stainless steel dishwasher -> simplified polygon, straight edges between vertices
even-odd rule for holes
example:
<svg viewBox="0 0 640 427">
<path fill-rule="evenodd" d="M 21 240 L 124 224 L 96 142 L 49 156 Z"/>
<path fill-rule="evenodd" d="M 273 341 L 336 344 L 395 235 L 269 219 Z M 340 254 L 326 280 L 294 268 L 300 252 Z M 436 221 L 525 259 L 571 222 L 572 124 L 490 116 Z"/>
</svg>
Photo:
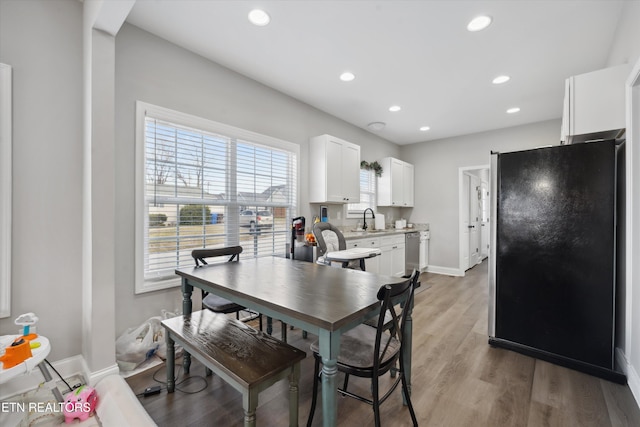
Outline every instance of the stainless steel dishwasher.
<svg viewBox="0 0 640 427">
<path fill-rule="evenodd" d="M 405 275 L 411 274 L 414 268 L 422 272 L 428 267 L 428 249 L 429 231 L 416 231 L 414 232 L 409 232 L 405 234 Z"/>
</svg>

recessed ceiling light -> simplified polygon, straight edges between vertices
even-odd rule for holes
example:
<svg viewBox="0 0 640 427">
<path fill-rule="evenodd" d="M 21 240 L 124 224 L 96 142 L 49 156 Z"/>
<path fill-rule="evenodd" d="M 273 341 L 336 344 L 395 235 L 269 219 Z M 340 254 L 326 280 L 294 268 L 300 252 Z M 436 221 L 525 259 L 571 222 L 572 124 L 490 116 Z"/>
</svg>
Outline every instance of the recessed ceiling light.
<svg viewBox="0 0 640 427">
<path fill-rule="evenodd" d="M 482 15 L 478 16 L 471 20 L 467 26 L 467 30 L 473 32 L 480 31 L 488 27 L 492 23 L 492 18 L 488 16 Z"/>
<path fill-rule="evenodd" d="M 512 114 L 516 113 L 520 111 L 520 108 L 516 107 L 512 108 L 510 108 L 506 111 L 508 114 Z"/>
<path fill-rule="evenodd" d="M 384 122 L 371 122 L 373 123 L 369 123 L 367 126 L 368 129 L 374 131 L 379 131 L 383 129 L 386 125 Z"/>
<path fill-rule="evenodd" d="M 345 82 L 349 82 L 355 79 L 355 75 L 353 73 L 349 72 L 345 72 L 340 75 L 340 80 L 344 81 Z"/>
<path fill-rule="evenodd" d="M 430 130 L 430 127 L 428 126 L 423 126 L 418 129 L 421 131 L 426 131 Z"/>
<path fill-rule="evenodd" d="M 501 84 L 505 83 L 510 80 L 510 77 L 506 75 L 500 75 L 502 76 L 497 76 L 497 77 L 493 79 L 492 83 L 495 84 Z"/>
<path fill-rule="evenodd" d="M 266 26 L 270 21 L 270 16 L 264 11 L 260 9 L 254 9 L 249 12 L 248 17 L 249 21 L 253 24 L 257 26 Z"/>
<path fill-rule="evenodd" d="M 389 107 L 389 111 L 393 112 L 397 112 L 401 110 L 401 107 L 397 105 L 396 105 Z"/>
</svg>

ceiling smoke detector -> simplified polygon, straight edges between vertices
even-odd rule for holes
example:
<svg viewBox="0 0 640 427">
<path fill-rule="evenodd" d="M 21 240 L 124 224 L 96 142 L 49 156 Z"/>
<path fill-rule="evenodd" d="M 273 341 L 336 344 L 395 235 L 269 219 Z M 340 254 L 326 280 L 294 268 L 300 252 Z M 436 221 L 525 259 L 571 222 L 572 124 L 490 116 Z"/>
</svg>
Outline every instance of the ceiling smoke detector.
<svg viewBox="0 0 640 427">
<path fill-rule="evenodd" d="M 367 128 L 372 131 L 381 131 L 387 125 L 383 122 L 372 122 L 367 125 Z"/>
</svg>

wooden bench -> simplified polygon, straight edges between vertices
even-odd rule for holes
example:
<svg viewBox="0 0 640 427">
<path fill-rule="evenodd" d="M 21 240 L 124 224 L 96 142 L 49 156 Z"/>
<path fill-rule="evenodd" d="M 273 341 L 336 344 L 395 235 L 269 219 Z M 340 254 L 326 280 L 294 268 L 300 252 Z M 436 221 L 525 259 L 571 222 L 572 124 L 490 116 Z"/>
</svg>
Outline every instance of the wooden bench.
<svg viewBox="0 0 640 427">
<path fill-rule="evenodd" d="M 198 360 L 241 393 L 243 397 L 244 427 L 256 425 L 256 411 L 259 393 L 278 381 L 288 377 L 290 385 L 289 392 L 289 410 L 290 426 L 298 426 L 298 382 L 300 374 L 300 361 L 306 357 L 306 353 L 228 316 L 208 310 L 193 312 L 190 317 L 180 316 L 162 321 L 162 325 L 166 328 L 167 354 L 167 388 L 169 393 L 174 392 L 175 386 L 174 372 L 170 367 L 175 366 L 174 342 L 178 343 Z"/>
</svg>

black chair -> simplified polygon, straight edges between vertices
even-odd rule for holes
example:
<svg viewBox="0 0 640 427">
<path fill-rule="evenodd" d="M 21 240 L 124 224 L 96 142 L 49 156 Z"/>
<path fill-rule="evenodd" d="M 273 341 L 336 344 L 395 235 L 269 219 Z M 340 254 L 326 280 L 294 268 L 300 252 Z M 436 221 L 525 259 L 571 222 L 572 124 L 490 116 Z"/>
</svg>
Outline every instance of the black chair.
<svg viewBox="0 0 640 427">
<path fill-rule="evenodd" d="M 421 272 L 414 268 L 410 276 L 402 276 L 406 278 L 411 278 L 413 283 L 414 291 L 421 286 L 418 280 Z M 392 317 L 388 311 L 385 315 L 383 327 L 385 329 L 391 329 L 394 325 Z M 373 327 L 378 327 L 379 315 L 374 317 L 364 322 L 364 324 Z"/>
<path fill-rule="evenodd" d="M 380 406 L 402 382 L 403 391 L 414 427 L 418 425 L 416 416 L 411 401 L 405 374 L 403 353 L 404 345 L 404 334 L 407 316 L 413 304 L 414 286 L 419 274 L 417 272 L 401 283 L 384 285 L 377 291 L 381 306 L 376 329 L 362 324 L 342 335 L 340 350 L 337 360 L 337 369 L 345 374 L 344 384 L 339 393 L 372 405 L 376 427 L 380 427 Z M 320 373 L 321 357 L 318 352 L 319 346 L 317 341 L 310 346 L 315 360 L 313 392 L 312 402 L 307 427 L 311 426 L 316 406 Z M 347 391 L 349 375 L 372 379 L 371 398 L 363 396 Z M 380 398 L 379 377 L 396 367 L 396 362 L 400 363 L 397 376 L 384 395 Z M 385 327 L 385 318 L 387 314 L 392 318 L 393 327 Z"/>
<path fill-rule="evenodd" d="M 228 314 L 235 313 L 238 320 L 240 319 L 240 312 L 247 310 L 244 306 L 240 305 L 220 296 L 202 290 L 202 306 L 214 312 Z M 239 260 L 239 256 L 243 249 L 241 246 L 230 246 L 232 247 L 194 249 L 191 254 L 195 261 L 196 268 L 208 264 L 205 259 L 210 258 L 226 256 L 231 256 L 226 262 L 231 262 Z M 262 322 L 262 317 L 258 312 L 244 320 L 249 321 L 258 318 L 260 331 L 263 327 Z"/>
</svg>

